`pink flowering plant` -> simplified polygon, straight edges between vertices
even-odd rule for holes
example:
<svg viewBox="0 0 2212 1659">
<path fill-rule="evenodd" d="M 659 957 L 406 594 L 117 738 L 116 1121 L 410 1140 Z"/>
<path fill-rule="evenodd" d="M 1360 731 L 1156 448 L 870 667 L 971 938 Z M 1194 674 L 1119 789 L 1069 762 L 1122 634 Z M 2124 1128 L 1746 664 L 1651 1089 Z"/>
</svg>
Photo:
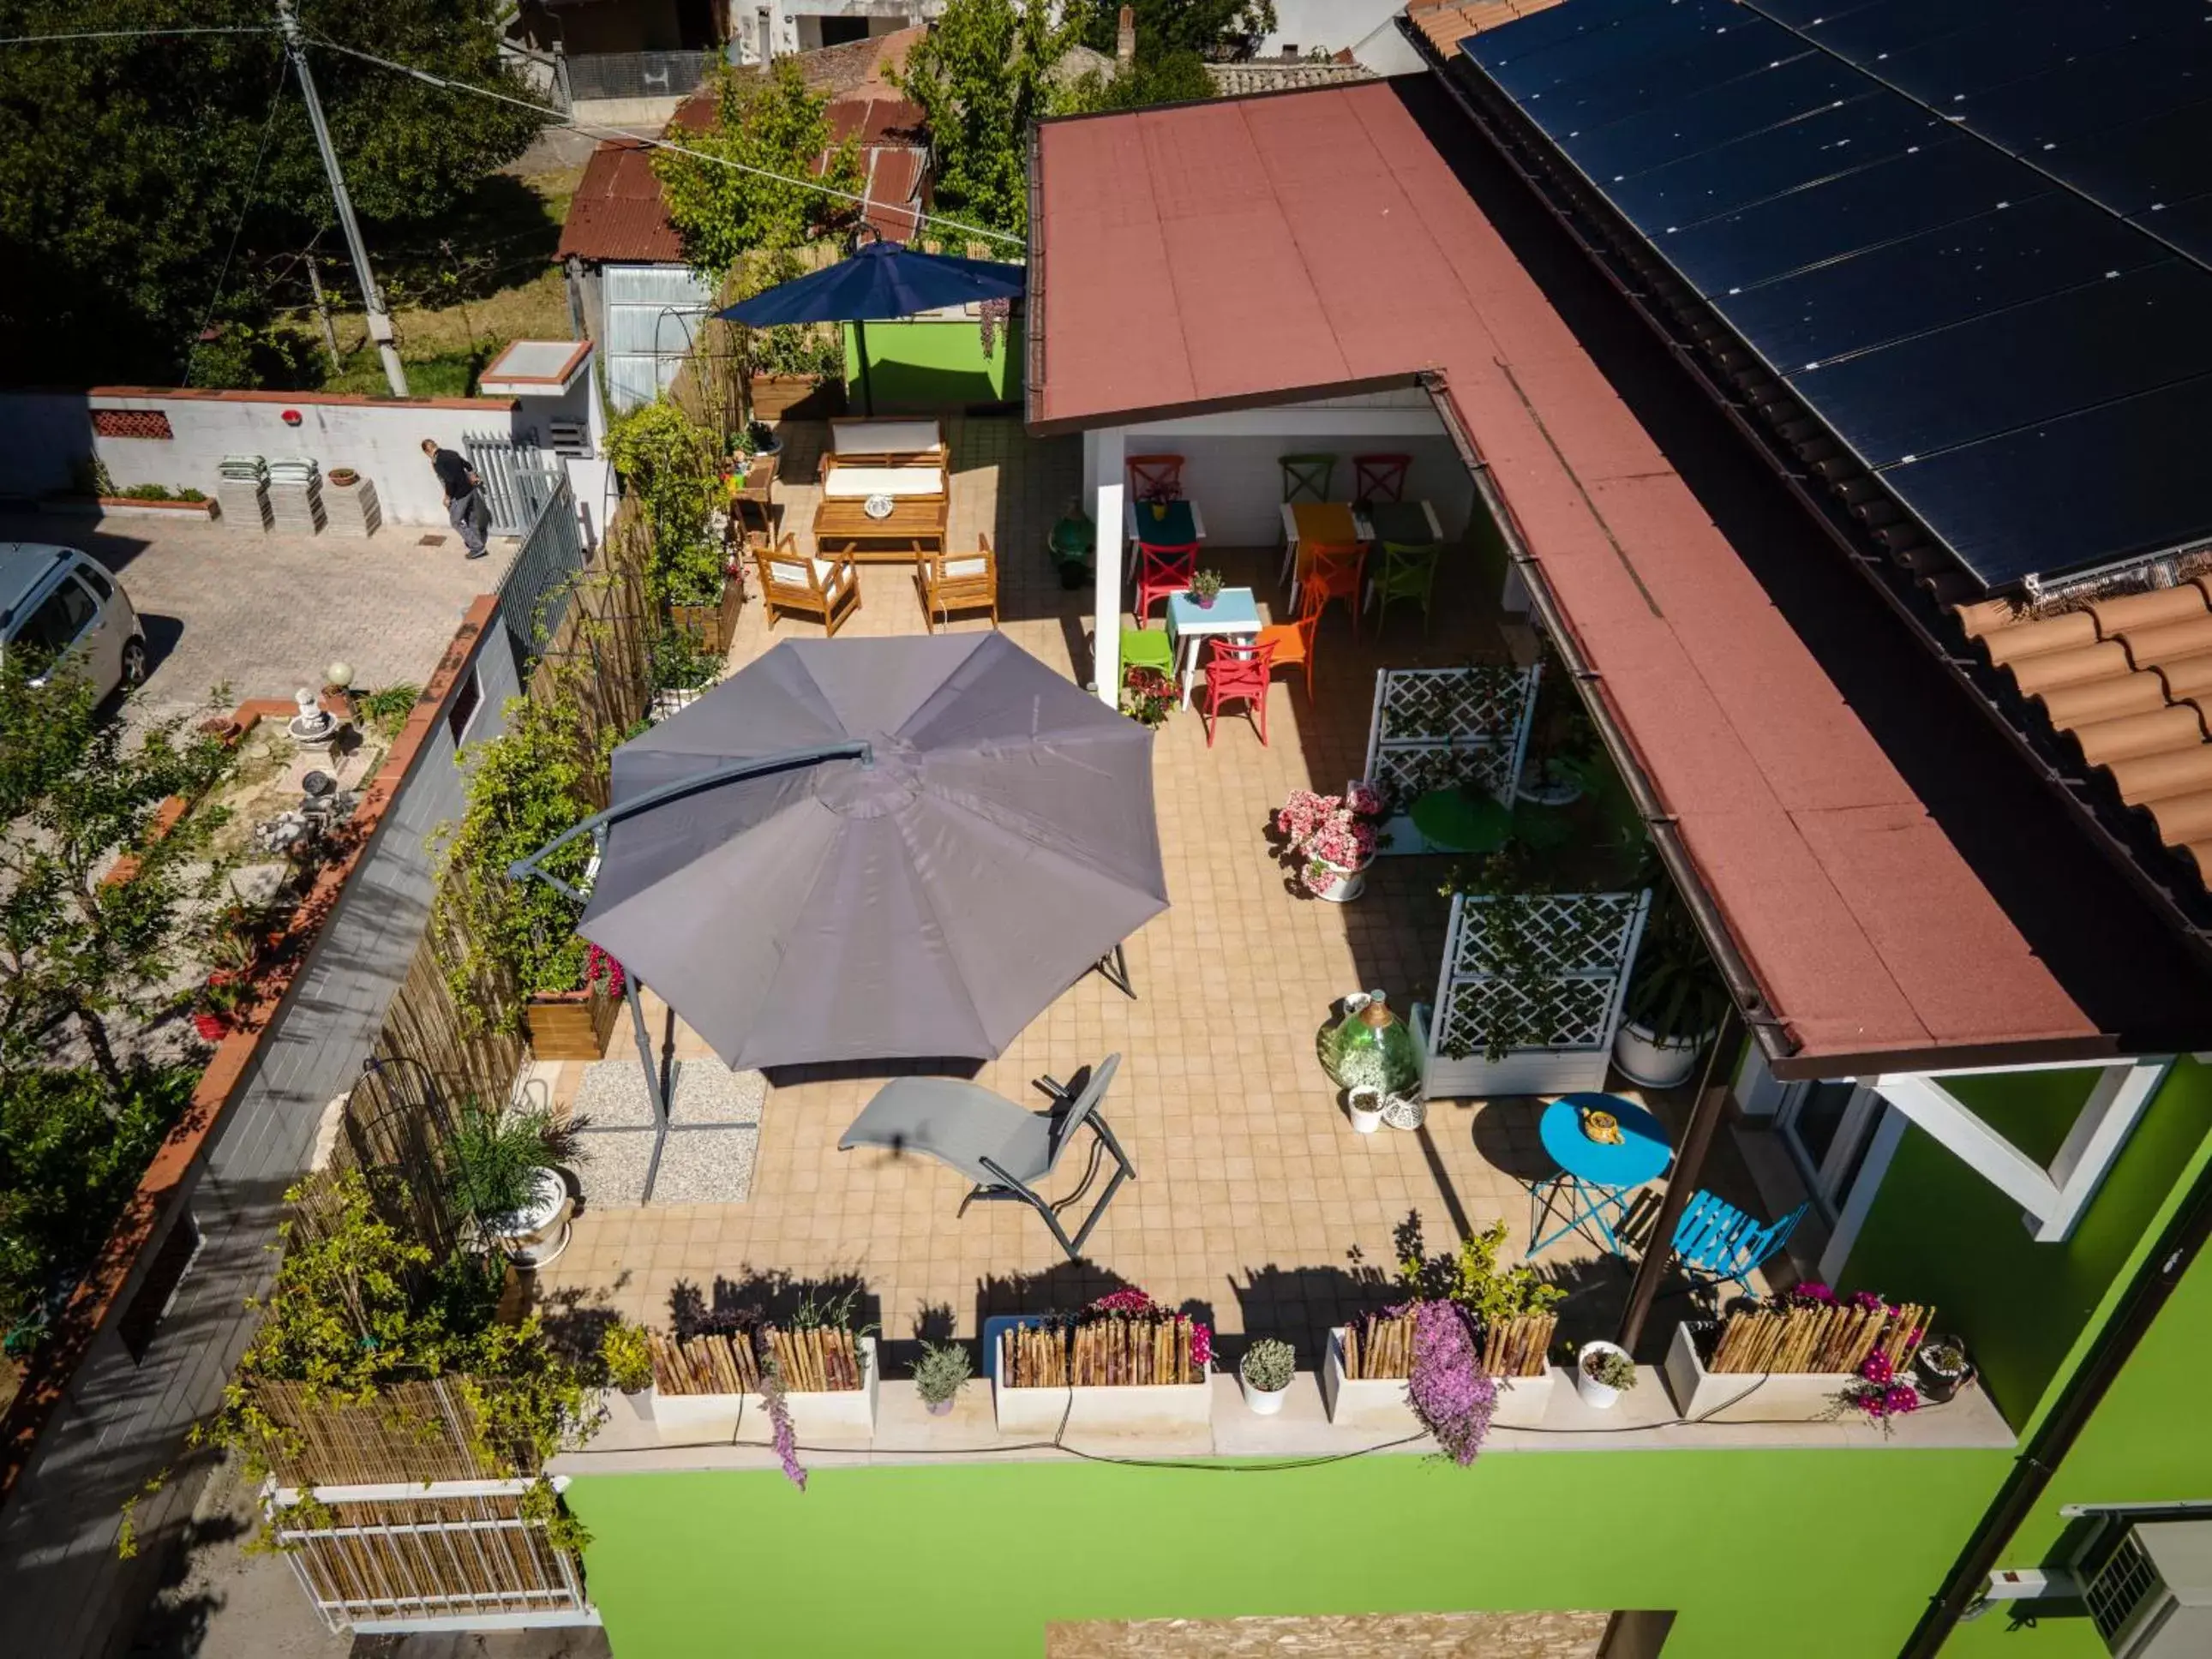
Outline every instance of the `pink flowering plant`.
<svg viewBox="0 0 2212 1659">
<path fill-rule="evenodd" d="M 601 989 L 610 1000 L 619 1000 L 624 996 L 627 981 L 624 970 L 618 961 L 595 944 L 587 944 L 583 983 L 585 990 Z"/>
<path fill-rule="evenodd" d="M 1443 1455 L 1462 1468 L 1472 1464 L 1487 1436 L 1497 1399 L 1497 1382 L 1481 1370 L 1468 1320 L 1453 1303 L 1425 1299 L 1410 1305 L 1414 1322 L 1413 1357 L 1407 1383 L 1408 1400 L 1416 1415 L 1437 1441 Z"/>
<path fill-rule="evenodd" d="M 1144 1291 L 1133 1287 L 1109 1293 L 1088 1305 L 1078 1320 L 1079 1323 L 1109 1316 L 1153 1322 L 1170 1322 L 1177 1317 L 1176 1310 L 1153 1301 Z M 1190 1322 L 1189 1358 L 1194 1369 L 1202 1374 L 1207 1370 L 1212 1355 L 1212 1333 L 1209 1326 L 1193 1318 Z"/>
<path fill-rule="evenodd" d="M 1888 1433 L 1893 1431 L 1894 1419 L 1917 1410 L 1922 1402 L 1916 1389 L 1899 1376 L 1888 1356 L 1879 1349 L 1869 1354 L 1858 1369 L 1859 1380 L 1845 1389 L 1838 1398 L 1838 1411 L 1856 1410 Z"/>
<path fill-rule="evenodd" d="M 1342 795 L 1322 795 L 1309 790 L 1294 790 L 1275 816 L 1275 828 L 1283 839 L 1282 855 L 1296 863 L 1300 878 L 1309 890 L 1318 895 L 1346 873 L 1364 867 L 1382 842 L 1378 826 L 1387 810 L 1382 795 L 1372 784 L 1363 781 L 1349 784 Z"/>
</svg>

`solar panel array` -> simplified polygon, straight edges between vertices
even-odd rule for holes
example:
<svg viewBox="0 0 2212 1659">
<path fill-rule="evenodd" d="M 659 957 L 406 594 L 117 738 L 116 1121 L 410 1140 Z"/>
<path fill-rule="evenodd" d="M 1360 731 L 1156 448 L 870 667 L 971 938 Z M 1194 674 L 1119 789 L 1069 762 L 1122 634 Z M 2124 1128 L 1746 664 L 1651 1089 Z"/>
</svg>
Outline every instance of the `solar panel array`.
<svg viewBox="0 0 2212 1659">
<path fill-rule="evenodd" d="M 2167 550 L 2212 537 L 2212 9 L 2206 0 L 1571 0 L 1462 41 L 1462 50 L 1967 568 L 1992 587 Z"/>
</svg>

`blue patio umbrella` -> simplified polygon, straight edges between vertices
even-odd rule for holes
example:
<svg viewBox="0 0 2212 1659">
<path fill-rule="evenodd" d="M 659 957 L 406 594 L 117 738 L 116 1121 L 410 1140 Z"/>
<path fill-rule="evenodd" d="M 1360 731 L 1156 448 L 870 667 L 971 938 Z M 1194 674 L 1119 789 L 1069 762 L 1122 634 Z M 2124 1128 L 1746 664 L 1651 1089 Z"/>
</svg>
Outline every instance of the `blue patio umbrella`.
<svg viewBox="0 0 2212 1659">
<path fill-rule="evenodd" d="M 1025 270 L 1022 265 L 919 252 L 896 243 L 880 241 L 866 245 L 845 260 L 769 289 L 718 313 L 719 319 L 755 327 L 823 321 L 854 321 L 860 350 L 864 402 L 872 413 L 872 399 L 867 377 L 864 323 L 867 320 L 900 318 L 945 307 L 1020 296 L 1025 289 Z"/>
</svg>

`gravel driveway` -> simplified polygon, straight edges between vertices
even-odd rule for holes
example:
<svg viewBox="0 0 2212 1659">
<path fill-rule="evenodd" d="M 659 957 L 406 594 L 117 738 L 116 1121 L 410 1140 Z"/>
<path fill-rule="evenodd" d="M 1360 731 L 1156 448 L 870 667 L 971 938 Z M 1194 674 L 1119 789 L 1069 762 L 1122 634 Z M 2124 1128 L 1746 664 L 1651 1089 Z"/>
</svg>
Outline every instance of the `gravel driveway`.
<svg viewBox="0 0 2212 1659">
<path fill-rule="evenodd" d="M 74 545 L 114 570 L 143 621 L 154 663 L 145 694 L 134 711 L 139 719 L 200 711 L 218 684 L 228 687 L 225 708 L 247 697 L 288 697 L 301 685 L 320 686 L 326 664 L 348 661 L 363 690 L 426 679 L 449 642 L 471 599 L 494 589 L 514 544 L 496 538 L 486 560 L 465 562 L 457 537 L 432 528 L 388 526 L 369 540 L 240 533 L 215 524 L 131 516 L 101 518 L 49 514 L 0 515 L 0 540 Z M 443 537 L 440 547 L 418 544 L 429 534 Z"/>
</svg>

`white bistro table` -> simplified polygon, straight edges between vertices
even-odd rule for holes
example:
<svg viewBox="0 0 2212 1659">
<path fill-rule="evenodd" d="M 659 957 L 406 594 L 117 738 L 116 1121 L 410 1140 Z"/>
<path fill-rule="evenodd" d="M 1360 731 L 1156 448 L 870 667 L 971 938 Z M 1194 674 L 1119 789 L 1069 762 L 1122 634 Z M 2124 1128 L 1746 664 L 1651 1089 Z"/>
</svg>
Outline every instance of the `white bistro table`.
<svg viewBox="0 0 2212 1659">
<path fill-rule="evenodd" d="M 1168 597 L 1166 625 L 1176 652 L 1182 708 L 1189 709 L 1197 659 L 1201 641 L 1209 637 L 1255 638 L 1263 627 L 1253 589 L 1247 587 L 1224 587 L 1210 607 L 1200 607 L 1188 592 Z"/>
</svg>

